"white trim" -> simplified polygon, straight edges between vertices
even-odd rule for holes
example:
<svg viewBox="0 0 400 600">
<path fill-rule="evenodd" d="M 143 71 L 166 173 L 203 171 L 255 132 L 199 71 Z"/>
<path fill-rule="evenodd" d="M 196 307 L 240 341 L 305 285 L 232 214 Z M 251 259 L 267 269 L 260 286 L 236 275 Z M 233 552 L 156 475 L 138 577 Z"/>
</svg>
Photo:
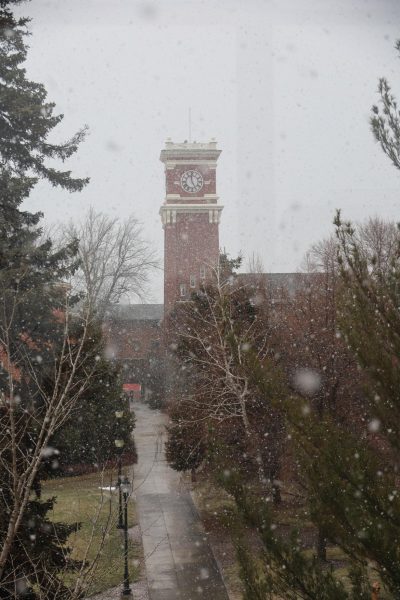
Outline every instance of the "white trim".
<svg viewBox="0 0 400 600">
<path fill-rule="evenodd" d="M 223 205 L 212 204 L 166 204 L 160 207 L 159 215 L 160 214 L 163 226 L 176 223 L 176 215 L 179 213 L 187 214 L 194 213 L 208 213 L 209 219 L 209 223 L 219 224 L 220 220 L 220 216 L 223 209 Z"/>
<path fill-rule="evenodd" d="M 178 166 L 186 165 L 190 168 L 190 165 L 206 165 L 211 169 L 215 170 L 217 166 L 217 162 L 215 160 L 205 159 L 195 159 L 191 160 L 190 158 L 185 158 L 181 159 L 175 159 L 164 161 L 166 170 L 171 170 Z"/>
<path fill-rule="evenodd" d="M 216 150 L 217 145 L 217 141 L 213 138 L 208 142 L 173 142 L 171 138 L 167 138 L 165 145 L 165 150 L 185 150 L 183 151 L 192 150 Z"/>
<path fill-rule="evenodd" d="M 199 201 L 194 203 L 196 206 L 203 204 L 207 205 L 212 204 L 218 204 L 219 196 L 215 194 L 204 194 L 203 196 L 199 196 L 191 195 L 192 196 L 185 195 L 185 196 L 178 194 L 166 194 L 164 202 L 169 205 L 176 205 L 170 202 L 172 200 L 183 200 L 182 204 L 176 203 L 178 205 L 189 205 L 189 203 L 186 203 L 186 199 L 191 201 L 190 205 L 192 205 L 192 201 Z M 201 203 L 202 200 L 206 202 Z"/>
</svg>

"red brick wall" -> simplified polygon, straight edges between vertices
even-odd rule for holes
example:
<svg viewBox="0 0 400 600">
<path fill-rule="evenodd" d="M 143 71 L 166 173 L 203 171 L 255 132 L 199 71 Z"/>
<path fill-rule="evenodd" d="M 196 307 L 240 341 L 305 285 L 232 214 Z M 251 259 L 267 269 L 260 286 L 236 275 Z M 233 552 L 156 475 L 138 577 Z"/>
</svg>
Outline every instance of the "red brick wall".
<svg viewBox="0 0 400 600">
<path fill-rule="evenodd" d="M 161 347 L 162 335 L 162 331 L 157 321 L 148 321 L 144 320 L 138 321 L 108 321 L 105 325 L 105 334 L 109 350 L 113 357 L 119 360 L 132 360 L 147 359 L 151 351 L 157 353 L 156 343 Z M 158 351 L 162 350 L 159 346 Z"/>
<path fill-rule="evenodd" d="M 217 265 L 219 253 L 219 241 L 218 224 L 210 223 L 208 213 L 199 213 L 177 214 L 176 223 L 165 225 L 164 264 L 165 269 L 164 276 L 164 292 L 165 314 L 169 313 L 174 307 L 175 301 L 189 299 L 191 293 L 200 286 L 200 268 L 203 264 L 206 268 L 206 277 L 210 278 L 210 267 Z M 180 297 L 180 284 L 186 284 L 186 298 Z M 195 289 L 190 287 L 190 275 L 195 275 L 196 281 Z"/>
</svg>

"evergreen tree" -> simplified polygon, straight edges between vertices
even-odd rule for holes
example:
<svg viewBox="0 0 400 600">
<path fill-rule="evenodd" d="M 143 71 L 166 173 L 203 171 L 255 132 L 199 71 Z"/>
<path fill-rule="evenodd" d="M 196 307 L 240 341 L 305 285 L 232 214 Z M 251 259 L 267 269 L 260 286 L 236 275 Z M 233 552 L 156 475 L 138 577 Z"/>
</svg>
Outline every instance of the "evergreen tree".
<svg viewBox="0 0 400 600">
<path fill-rule="evenodd" d="M 312 600 L 367 599 L 371 597 L 370 575 L 383 581 L 385 598 L 400 598 L 400 496 L 398 488 L 398 477 L 400 461 L 400 373 L 399 364 L 400 342 L 400 246 L 390 254 L 388 268 L 376 268 L 377 257 L 366 254 L 357 232 L 350 223 L 342 223 L 339 213 L 336 222 L 339 251 L 340 279 L 338 320 L 340 329 L 367 380 L 364 411 L 367 417 L 360 431 L 344 420 L 339 424 L 327 413 L 316 418 L 305 398 L 288 397 L 285 411 L 310 501 L 310 516 L 314 524 L 323 530 L 328 540 L 338 546 L 347 557 L 349 580 L 345 586 L 341 576 L 306 554 L 296 531 L 288 539 L 278 533 L 271 510 L 246 481 L 245 475 L 237 468 L 221 481 L 235 498 L 240 520 L 258 530 L 262 549 L 255 558 L 246 546 L 243 536 L 237 534 L 237 545 L 246 599 L 267 598 L 274 594 L 290 599 L 302 598 Z M 396 168 L 400 168 L 400 114 L 394 97 L 386 80 L 382 78 L 379 83 L 382 111 L 375 105 L 372 110 L 371 126 L 377 140 Z M 247 354 L 247 370 L 262 393 L 268 393 L 262 366 L 253 352 Z M 395 45 L 400 51 L 400 41 Z"/>
<path fill-rule="evenodd" d="M 218 276 L 221 282 L 225 282 L 229 280 L 233 282 L 234 279 L 237 274 L 237 270 L 241 267 L 243 260 L 242 256 L 240 255 L 237 257 L 233 258 L 229 256 L 225 249 L 220 251 L 219 257 L 218 272 Z"/>
<path fill-rule="evenodd" d="M 25 39 L 28 34 L 26 19 L 15 19 L 3 2 L 0 14 L 0 301 L 0 351 L 1 357 L 0 384 L 2 435 L 0 442 L 0 477 L 2 484 L 0 503 L 0 583 L 2 597 L 61 598 L 68 592 L 57 575 L 65 567 L 68 551 L 64 544 L 72 528 L 61 523 L 51 524 L 46 515 L 53 505 L 54 499 L 42 503 L 39 497 L 40 464 L 49 436 L 62 419 L 57 402 L 63 402 L 63 390 L 73 387 L 70 368 L 77 364 L 73 347 L 60 366 L 60 350 L 68 341 L 66 334 L 66 289 L 63 283 L 76 268 L 76 241 L 57 251 L 53 251 L 50 239 L 40 244 L 40 214 L 21 210 L 21 206 L 40 177 L 71 192 L 81 190 L 88 180 L 72 178 L 69 171 L 61 171 L 46 164 L 48 159 L 65 160 L 75 152 L 84 135 L 82 130 L 62 145 L 53 144 L 48 138 L 52 130 L 62 120 L 62 115 L 53 115 L 55 105 L 46 101 L 46 92 L 43 86 L 29 80 L 22 65 L 26 57 Z M 35 490 L 38 498 L 33 499 L 31 493 Z M 49 406 L 58 407 L 49 413 Z M 54 380 L 54 372 L 61 375 Z"/>
<path fill-rule="evenodd" d="M 52 130 L 62 119 L 64 115 L 54 115 L 54 104 L 46 101 L 46 91 L 43 85 L 28 80 L 22 64 L 26 60 L 27 49 L 24 41 L 28 33 L 26 19 L 15 20 L 11 13 L 3 10 L 0 14 L 3 18 L 0 22 L 0 135 L 2 142 L 0 146 L 0 281 L 1 299 L 7 310 L 2 322 L 14 327 L 9 337 L 13 345 L 12 354 L 28 353 L 32 361 L 34 352 L 46 353 L 51 362 L 53 358 L 50 342 L 64 329 L 61 322 L 58 327 L 53 315 L 65 308 L 65 288 L 59 284 L 71 275 L 76 267 L 77 241 L 73 241 L 59 251 L 53 251 L 51 241 L 39 242 L 41 231 L 38 225 L 42 213 L 33 214 L 20 209 L 22 203 L 28 196 L 39 178 L 47 179 L 53 186 L 59 186 L 70 191 L 79 191 L 87 184 L 87 179 L 73 179 L 69 171 L 61 171 L 46 165 L 46 159 L 59 159 L 63 161 L 73 154 L 84 137 L 84 130 L 80 131 L 64 144 L 53 144 L 47 140 Z M 33 300 L 41 298 L 39 303 Z M 46 362 L 43 355 L 41 362 Z"/>
<path fill-rule="evenodd" d="M 19 4 L 24 1 L 27 1 L 25 0 L 0 0 L 0 9 L 3 9 L 7 7 L 8 5 L 13 4 Z"/>
<path fill-rule="evenodd" d="M 104 348 L 105 344 L 100 325 L 92 324 L 92 330 L 85 343 L 84 352 L 88 358 L 83 369 L 93 369 L 92 383 L 80 396 L 69 419 L 56 433 L 51 442 L 52 446 L 57 449 L 57 466 L 60 468 L 55 471 L 50 467 L 50 473 L 56 475 L 67 473 L 72 465 L 89 465 L 93 468 L 102 468 L 110 460 L 115 459 L 117 452 L 115 445 L 115 439 L 120 438 L 125 440 L 124 453 L 131 455 L 132 461 L 136 462 L 136 450 L 131 434 L 134 427 L 134 415 L 130 412 L 128 401 L 123 394 L 119 370 L 114 364 L 104 358 Z M 121 419 L 116 419 L 115 412 L 123 410 L 124 414 Z"/>
<path fill-rule="evenodd" d="M 17 198 L 21 199 L 40 177 L 54 185 L 72 191 L 79 191 L 86 185 L 88 179 L 73 178 L 70 171 L 63 171 L 47 165 L 48 159 L 58 159 L 64 161 L 76 152 L 85 135 L 85 129 L 80 130 L 70 139 L 61 144 L 54 144 L 48 138 L 52 131 L 63 119 L 63 115 L 54 115 L 55 104 L 47 101 L 47 92 L 42 84 L 30 81 L 26 76 L 26 72 L 22 64 L 26 61 L 27 51 L 25 40 L 28 34 L 27 19 L 15 19 L 10 12 L 3 10 L 0 14 L 0 136 L 2 141 L 0 149 L 1 164 L 0 181 L 5 177 L 12 180 L 14 195 L 14 206 Z M 13 199 L 8 203 L 13 204 Z"/>
<path fill-rule="evenodd" d="M 234 537 L 240 565 L 240 573 L 245 589 L 244 600 L 264 600 L 278 597 L 293 600 L 370 600 L 371 594 L 367 576 L 365 563 L 356 561 L 350 570 L 347 583 L 343 577 L 336 576 L 332 568 L 327 568 L 313 556 L 309 557 L 302 546 L 299 531 L 293 530 L 289 536 L 282 536 L 278 529 L 269 506 L 253 486 L 243 483 L 242 474 L 235 468 L 221 478 L 223 486 L 234 497 L 238 511 L 237 520 L 234 524 Z M 244 526 L 250 527 L 259 534 L 260 547 L 259 551 L 249 547 L 244 534 Z"/>
<path fill-rule="evenodd" d="M 400 375 L 398 358 L 400 350 L 400 318 L 399 314 L 400 250 L 393 255 L 389 271 L 373 270 L 366 259 L 355 230 L 350 223 L 342 223 L 339 214 L 336 220 L 342 283 L 338 315 L 341 331 L 363 370 L 367 383 L 364 399 L 366 419 L 362 427 L 357 429 L 351 421 L 351 410 L 348 424 L 343 420 L 339 423 L 329 414 L 317 415 L 309 410 L 309 403 L 305 398 L 289 397 L 284 406 L 293 442 L 294 452 L 299 462 L 310 502 L 310 517 L 315 526 L 322 529 L 328 541 L 341 549 L 347 560 L 350 584 L 344 587 L 341 577 L 304 553 L 298 533 L 294 531 L 289 541 L 278 533 L 271 510 L 259 499 L 256 488 L 246 483 L 246 474 L 236 469 L 234 480 L 223 483 L 235 497 L 240 517 L 258 530 L 263 546 L 262 558 L 252 559 L 242 540 L 238 544 L 243 576 L 251 598 L 263 597 L 264 590 L 290 598 L 329 599 L 370 597 L 370 575 L 380 579 L 389 598 L 397 598 L 400 594 L 399 544 L 400 538 L 400 501 L 398 489 L 400 414 Z M 252 352 L 247 354 L 248 371 L 261 393 L 268 394 L 263 367 Z"/>
<path fill-rule="evenodd" d="M 395 167 L 400 169 L 400 113 L 395 96 L 391 92 L 391 88 L 386 78 L 380 78 L 378 86 L 378 91 L 380 96 L 381 110 L 377 104 L 372 107 L 372 115 L 370 120 L 372 131 L 377 141 L 380 145 L 383 151 L 389 158 Z M 394 44 L 398 52 L 400 52 L 400 39 Z"/>
<path fill-rule="evenodd" d="M 178 404 L 170 410 L 170 423 L 167 428 L 168 434 L 168 439 L 166 445 L 166 458 L 171 467 L 178 472 L 191 470 L 192 479 L 195 480 L 195 473 L 206 457 L 206 435 L 200 423 L 188 421 L 185 409 L 182 405 Z"/>
<path fill-rule="evenodd" d="M 338 420 L 332 412 L 320 415 L 312 410 L 312 398 L 302 397 L 287 398 L 285 410 L 293 443 L 292 453 L 296 458 L 310 502 L 309 510 L 312 522 L 324 532 L 328 541 L 340 547 L 347 559 L 351 581 L 340 598 L 369 598 L 371 593 L 370 579 L 380 576 L 389 598 L 397 598 L 399 594 L 398 545 L 399 536 L 398 491 L 398 444 L 399 380 L 398 361 L 400 325 L 398 313 L 399 300 L 400 248 L 398 234 L 385 258 L 385 268 L 378 267 L 380 260 L 375 251 L 366 251 L 363 225 L 353 229 L 350 223 L 342 223 L 339 214 L 336 223 L 340 253 L 337 261 L 340 281 L 336 289 L 340 301 L 337 319 L 345 354 L 350 353 L 361 369 L 365 385 L 362 410 L 354 410 L 351 394 L 347 399 L 346 413 Z M 254 559 L 241 538 L 237 544 L 243 577 L 250 598 L 266 597 L 266 591 L 290 598 L 337 598 L 338 590 L 342 590 L 341 575 L 332 571 L 329 582 L 324 575 L 328 569 L 305 554 L 296 531 L 289 541 L 280 534 L 273 515 L 246 483 L 246 473 L 239 473 L 239 492 L 232 491 L 244 521 L 258 527 L 265 548 L 262 556 Z M 265 396 L 263 368 L 253 352 L 246 354 L 248 372 L 252 374 L 253 381 Z M 322 342 L 325 330 L 319 335 L 316 327 L 317 345 Z M 311 350 L 314 342 L 310 339 L 307 344 Z M 386 238 L 377 236 L 386 243 Z"/>
</svg>

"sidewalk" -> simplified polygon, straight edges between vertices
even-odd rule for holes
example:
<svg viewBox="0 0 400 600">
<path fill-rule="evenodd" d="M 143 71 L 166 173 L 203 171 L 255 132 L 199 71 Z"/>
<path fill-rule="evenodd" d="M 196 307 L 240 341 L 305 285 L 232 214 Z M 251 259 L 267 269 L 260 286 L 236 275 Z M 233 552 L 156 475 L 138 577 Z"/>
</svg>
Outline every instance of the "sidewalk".
<svg viewBox="0 0 400 600">
<path fill-rule="evenodd" d="M 134 487 L 139 523 L 141 529 L 150 600 L 194 600 L 206 596 L 213 600 L 228 600 L 228 596 L 219 572 L 205 533 L 189 493 L 180 483 L 180 476 L 167 465 L 164 454 L 165 430 L 166 417 L 158 411 L 152 411 L 145 404 L 135 403 L 136 425 L 134 435 L 140 463 L 135 467 Z"/>
<path fill-rule="evenodd" d="M 143 580 L 130 585 L 134 600 L 147 600 L 149 599 L 146 581 Z M 90 597 L 90 600 L 120 600 L 122 585 L 113 588 L 94 596 Z"/>
</svg>

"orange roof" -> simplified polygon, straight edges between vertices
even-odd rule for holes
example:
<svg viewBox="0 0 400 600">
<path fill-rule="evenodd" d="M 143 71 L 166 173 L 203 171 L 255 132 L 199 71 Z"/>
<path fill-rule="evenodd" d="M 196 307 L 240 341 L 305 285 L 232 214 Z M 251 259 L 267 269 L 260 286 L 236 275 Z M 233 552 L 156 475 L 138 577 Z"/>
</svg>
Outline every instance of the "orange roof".
<svg viewBox="0 0 400 600">
<path fill-rule="evenodd" d="M 127 384 L 123 384 L 123 391 L 141 391 L 141 384 L 135 383 L 125 383 Z"/>
</svg>

